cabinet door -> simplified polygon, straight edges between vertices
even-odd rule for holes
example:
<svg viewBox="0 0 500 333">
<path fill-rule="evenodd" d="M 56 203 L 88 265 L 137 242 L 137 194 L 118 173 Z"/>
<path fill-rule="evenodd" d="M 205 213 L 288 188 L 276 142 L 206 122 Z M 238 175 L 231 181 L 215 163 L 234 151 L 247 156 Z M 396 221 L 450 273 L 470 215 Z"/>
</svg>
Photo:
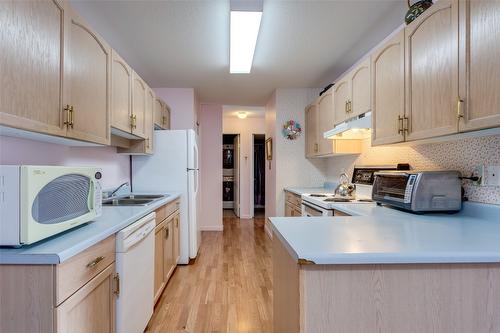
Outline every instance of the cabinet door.
<svg viewBox="0 0 500 333">
<path fill-rule="evenodd" d="M 403 124 L 404 106 L 404 30 L 402 30 L 372 54 L 372 78 L 372 145 L 386 144 L 400 142 L 404 140 Z"/>
<path fill-rule="evenodd" d="M 285 202 L 285 217 L 292 217 L 293 215 L 293 207 L 287 202 Z"/>
<path fill-rule="evenodd" d="M 62 63 L 63 35 L 63 9 L 57 1 L 46 0 L 42 1 L 0 1 L 0 80 L 1 84 L 0 95 L 0 124 L 33 131 L 62 136 L 66 134 L 66 128 L 63 124 L 62 111 L 62 84 L 61 80 L 63 72 Z"/>
<path fill-rule="evenodd" d="M 65 33 L 67 34 L 66 38 L 64 87 L 65 103 L 73 107 L 71 119 L 73 125 L 68 128 L 68 136 L 81 140 L 104 144 L 110 144 L 110 84 L 111 48 L 103 39 L 90 29 L 88 25 L 67 5 L 65 9 L 66 17 Z"/>
<path fill-rule="evenodd" d="M 306 151 L 306 157 L 312 157 L 317 155 L 319 151 L 319 145 L 317 140 L 318 126 L 318 121 L 317 108 L 315 103 L 306 107 L 305 112 L 305 132 L 306 138 L 305 136 L 306 143 L 305 141 Z"/>
<path fill-rule="evenodd" d="M 111 76 L 112 77 L 111 84 L 111 126 L 120 130 L 127 132 L 131 132 L 131 107 L 132 85 L 132 70 L 128 64 L 112 49 Z"/>
<path fill-rule="evenodd" d="M 407 140 L 414 140 L 439 136 L 457 132 L 458 126 L 457 115 L 458 85 L 458 2 L 450 0 L 440 0 L 405 28 L 406 80 L 406 115 L 408 119 L 408 129 Z"/>
<path fill-rule="evenodd" d="M 463 110 L 456 110 L 462 114 L 459 125 L 460 131 L 466 131 L 482 129 L 500 126 L 500 68 L 499 64 L 500 52 L 500 1 L 472 0 L 461 0 L 459 4 L 460 16 L 460 76 L 460 96 L 464 101 Z"/>
<path fill-rule="evenodd" d="M 334 85 L 333 95 L 334 111 L 335 113 L 334 118 L 336 125 L 344 121 L 348 118 L 348 112 L 347 103 L 349 99 L 350 95 L 349 89 L 350 89 L 349 85 L 349 81 L 347 77 L 345 77 L 340 80 Z"/>
<path fill-rule="evenodd" d="M 159 98 L 157 97 L 155 101 L 155 109 L 154 122 L 156 127 L 163 129 L 165 129 L 165 118 L 164 109 L 165 109 L 163 101 Z"/>
<path fill-rule="evenodd" d="M 144 81 L 136 74 L 138 73 L 133 72 L 132 93 L 132 115 L 134 123 L 132 133 L 142 138 L 145 138 L 146 124 L 145 118 L 146 114 L 147 87 Z"/>
<path fill-rule="evenodd" d="M 179 229 L 180 217 L 179 213 L 176 213 L 175 217 L 174 215 L 173 228 L 173 262 L 174 266 L 177 265 L 178 261 L 180 257 L 180 233 Z"/>
<path fill-rule="evenodd" d="M 152 89 L 148 88 L 147 91 L 146 105 L 145 128 L 145 138 L 146 142 L 145 147 L 145 152 L 149 154 L 153 153 L 154 124 L 153 121 L 155 105 L 155 95 Z"/>
<path fill-rule="evenodd" d="M 370 58 L 368 57 L 358 66 L 352 71 L 350 82 L 351 86 L 349 111 L 348 118 L 356 116 L 371 110 L 371 87 L 370 89 L 371 81 Z"/>
<path fill-rule="evenodd" d="M 299 209 L 294 207 L 292 211 L 292 216 L 295 217 L 301 217 L 302 215 L 301 209 L 300 211 Z"/>
<path fill-rule="evenodd" d="M 319 154 L 322 155 L 331 154 L 333 149 L 332 140 L 324 138 L 323 133 L 329 130 L 333 129 L 335 123 L 334 119 L 333 98 L 333 87 L 323 94 L 323 95 L 319 97 L 317 105 L 318 105 L 318 125 L 319 129 L 318 136 L 319 150 Z"/>
<path fill-rule="evenodd" d="M 68 332 L 79 333 L 100 332 L 104 333 L 109 332 L 114 332 L 115 307 L 114 286 L 114 264 L 111 264 L 55 309 L 56 331 L 60 333 Z"/>
<path fill-rule="evenodd" d="M 167 281 L 170 277 L 174 267 L 173 262 L 174 262 L 173 253 L 173 218 L 166 221 L 165 227 L 164 238 L 165 236 L 164 243 L 164 280 Z"/>
<path fill-rule="evenodd" d="M 171 129 L 171 111 L 169 106 L 165 104 L 164 105 L 164 112 L 163 125 L 165 129 Z"/>
<path fill-rule="evenodd" d="M 155 240 L 154 275 L 154 287 L 155 303 L 160 295 L 165 285 L 164 260 L 165 226 L 164 222 L 155 227 Z"/>
</svg>

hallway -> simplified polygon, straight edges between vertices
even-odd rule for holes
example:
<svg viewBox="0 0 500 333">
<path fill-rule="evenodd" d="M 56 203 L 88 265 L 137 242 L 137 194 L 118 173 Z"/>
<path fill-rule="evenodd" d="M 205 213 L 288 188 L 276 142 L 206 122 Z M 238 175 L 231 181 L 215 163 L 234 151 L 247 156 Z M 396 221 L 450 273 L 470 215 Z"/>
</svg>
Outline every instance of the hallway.
<svg viewBox="0 0 500 333">
<path fill-rule="evenodd" d="M 147 332 L 229 332 L 272 332 L 272 288 L 271 243 L 264 230 L 264 217 L 241 220 L 232 216 L 223 216 L 224 232 L 203 232 L 202 241 L 199 254 L 194 264 L 187 266 L 178 266 L 156 307 Z"/>
</svg>

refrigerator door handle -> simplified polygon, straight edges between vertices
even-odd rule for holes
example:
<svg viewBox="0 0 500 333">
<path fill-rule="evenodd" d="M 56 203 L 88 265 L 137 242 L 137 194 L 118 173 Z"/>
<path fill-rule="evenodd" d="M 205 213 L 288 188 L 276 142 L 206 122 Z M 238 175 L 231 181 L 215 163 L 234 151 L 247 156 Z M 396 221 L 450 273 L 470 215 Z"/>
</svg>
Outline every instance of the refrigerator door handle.
<svg viewBox="0 0 500 333">
<path fill-rule="evenodd" d="M 195 198 L 198 193 L 199 183 L 198 169 L 196 169 L 195 172 L 195 192 L 194 190 Z"/>
</svg>

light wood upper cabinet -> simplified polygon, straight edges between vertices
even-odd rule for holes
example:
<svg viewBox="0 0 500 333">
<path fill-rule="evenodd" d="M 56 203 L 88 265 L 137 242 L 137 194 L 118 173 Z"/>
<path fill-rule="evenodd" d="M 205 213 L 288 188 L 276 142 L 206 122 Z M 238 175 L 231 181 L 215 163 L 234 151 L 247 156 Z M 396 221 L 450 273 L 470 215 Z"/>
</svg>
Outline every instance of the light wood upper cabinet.
<svg viewBox="0 0 500 333">
<path fill-rule="evenodd" d="M 409 120 L 407 140 L 414 140 L 439 136 L 457 132 L 457 115 L 456 111 L 458 98 L 458 2 L 453 0 L 440 0 L 405 28 L 406 56 L 406 113 Z"/>
<path fill-rule="evenodd" d="M 459 4 L 460 30 L 460 46 L 459 51 L 460 67 L 460 97 L 464 102 L 460 111 L 462 116 L 459 123 L 459 131 L 468 131 L 500 126 L 500 43 L 500 1 L 472 0 L 461 0 Z"/>
<path fill-rule="evenodd" d="M 305 137 L 306 157 L 312 157 L 317 155 L 319 151 L 319 144 L 317 140 L 318 126 L 317 104 L 312 104 L 305 108 Z"/>
<path fill-rule="evenodd" d="M 154 141 L 153 143 L 154 137 L 154 126 L 153 119 L 154 115 L 155 101 L 156 97 L 154 92 L 149 86 L 147 90 L 146 101 L 146 105 L 145 124 L 146 128 L 145 133 L 145 151 L 147 154 L 151 154 L 154 152 L 153 147 Z"/>
<path fill-rule="evenodd" d="M 348 118 L 354 117 L 371 110 L 371 98 L 370 79 L 371 75 L 370 68 L 370 59 L 369 57 L 360 64 L 353 70 L 351 71 L 350 78 L 351 89 L 350 90 L 350 102 L 349 109 Z"/>
<path fill-rule="evenodd" d="M 374 52 L 371 57 L 372 81 L 372 145 L 395 143 L 404 141 L 403 120 L 405 107 L 404 82 L 405 78 L 404 73 L 404 30 L 402 30 L 376 50 Z"/>
<path fill-rule="evenodd" d="M 348 118 L 348 104 L 350 97 L 350 88 L 349 79 L 347 75 L 336 82 L 334 86 L 333 95 L 334 115 L 334 119 L 336 124 L 343 122 L 344 120 Z"/>
<path fill-rule="evenodd" d="M 317 102 L 318 108 L 318 123 L 319 131 L 318 136 L 319 150 L 319 154 L 323 155 L 326 154 L 330 154 L 332 151 L 332 141 L 323 137 L 323 133 L 333 128 L 335 124 L 334 118 L 333 99 L 333 87 L 318 98 Z"/>
<path fill-rule="evenodd" d="M 65 118 L 71 123 L 68 127 L 68 136 L 82 140 L 105 144 L 110 144 L 110 84 L 111 48 L 103 39 L 90 29 L 88 25 L 67 5 L 65 12 L 67 16 L 65 33 L 67 34 L 66 41 L 64 87 L 64 105 L 70 105 L 73 111 L 68 113 L 71 119 Z"/>
<path fill-rule="evenodd" d="M 154 122 L 155 128 L 162 129 L 170 129 L 170 110 L 167 104 L 164 102 L 158 97 L 157 96 L 155 103 L 154 118 Z"/>
<path fill-rule="evenodd" d="M 115 306 L 115 298 L 113 292 L 115 290 L 114 283 L 114 264 L 111 264 L 69 298 L 56 308 L 55 313 L 57 332 L 71 332 L 80 333 L 97 332 L 110 333 L 114 332 Z"/>
<path fill-rule="evenodd" d="M 132 109 L 133 127 L 132 133 L 142 138 L 145 138 L 146 127 L 146 120 L 145 122 L 146 112 L 147 86 L 137 73 L 133 72 L 132 93 Z"/>
<path fill-rule="evenodd" d="M 120 57 L 116 51 L 112 50 L 112 63 L 111 68 L 112 76 L 111 87 L 112 91 L 111 108 L 112 119 L 111 126 L 125 132 L 131 132 L 131 120 L 130 118 L 132 110 L 131 100 L 132 92 L 132 70 L 128 64 Z"/>
<path fill-rule="evenodd" d="M 12 127 L 61 136 L 66 135 L 66 128 L 63 123 L 62 112 L 62 101 L 63 51 L 64 9 L 57 1 L 47 0 L 45 1 L 0 1 L 0 81 L 1 85 L 0 94 L 0 123 Z"/>
</svg>

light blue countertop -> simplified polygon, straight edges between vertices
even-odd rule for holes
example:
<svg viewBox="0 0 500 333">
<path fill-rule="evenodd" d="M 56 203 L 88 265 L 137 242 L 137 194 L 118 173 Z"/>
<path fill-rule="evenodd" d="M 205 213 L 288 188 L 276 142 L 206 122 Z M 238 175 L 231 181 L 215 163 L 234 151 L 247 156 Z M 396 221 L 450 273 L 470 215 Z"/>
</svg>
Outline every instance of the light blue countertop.
<svg viewBox="0 0 500 333">
<path fill-rule="evenodd" d="M 308 193 L 330 193 L 334 192 L 336 185 L 337 184 L 331 183 L 325 183 L 325 187 L 285 187 L 284 190 L 295 194 L 300 195 Z"/>
<path fill-rule="evenodd" d="M 93 221 L 80 226 L 32 245 L 19 248 L 0 248 L 0 264 L 59 264 L 124 228 L 162 206 L 180 197 L 180 193 L 173 192 L 164 194 L 169 195 L 146 206 L 103 206 L 102 215 Z"/>
<path fill-rule="evenodd" d="M 274 217 L 270 219 L 274 234 L 282 241 L 295 259 L 303 259 L 319 264 L 381 264 L 404 263 L 463 263 L 500 262 L 500 206 L 474 203 L 465 203 L 462 211 L 456 214 L 433 214 L 417 215 L 373 204 L 351 204 L 336 204 L 335 209 L 354 215 L 345 217 Z"/>
</svg>

